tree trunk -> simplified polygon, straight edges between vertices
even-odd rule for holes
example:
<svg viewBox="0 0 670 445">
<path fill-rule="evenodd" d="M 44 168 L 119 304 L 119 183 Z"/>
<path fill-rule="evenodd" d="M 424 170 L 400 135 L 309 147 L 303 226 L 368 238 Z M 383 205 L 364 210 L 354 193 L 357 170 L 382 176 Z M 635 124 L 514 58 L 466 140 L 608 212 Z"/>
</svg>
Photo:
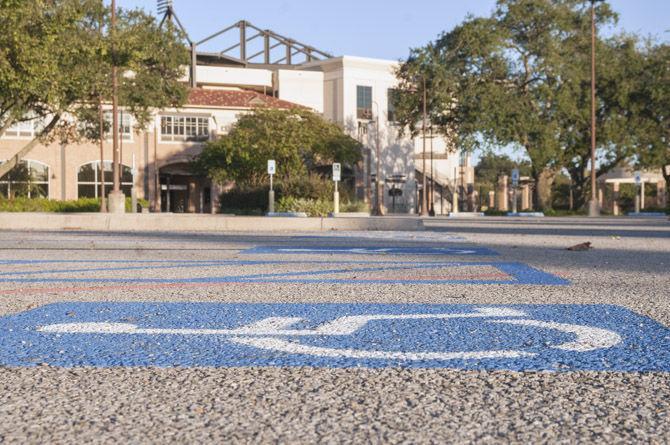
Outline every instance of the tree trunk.
<svg viewBox="0 0 670 445">
<path fill-rule="evenodd" d="M 31 150 L 37 146 L 43 136 L 49 134 L 60 120 L 60 115 L 55 115 L 49 123 L 40 133 L 40 134 L 23 147 L 4 163 L 0 164 L 0 177 L 2 177 L 12 170 Z"/>
<path fill-rule="evenodd" d="M 548 169 L 544 169 L 538 172 L 533 172 L 532 176 L 535 182 L 534 195 L 534 204 L 536 209 L 541 211 L 552 209 L 552 187 L 555 179 L 556 173 L 554 170 Z"/>
</svg>

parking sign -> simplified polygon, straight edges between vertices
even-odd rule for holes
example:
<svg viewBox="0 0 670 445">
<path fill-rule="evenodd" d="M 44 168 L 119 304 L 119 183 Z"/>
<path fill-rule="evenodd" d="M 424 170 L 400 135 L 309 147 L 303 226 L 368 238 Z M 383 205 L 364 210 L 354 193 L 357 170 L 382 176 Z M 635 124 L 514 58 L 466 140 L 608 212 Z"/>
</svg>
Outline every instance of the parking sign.
<svg viewBox="0 0 670 445">
<path fill-rule="evenodd" d="M 341 181 L 341 164 L 339 163 L 334 163 L 332 167 L 333 171 L 332 170 L 333 177 L 333 181 Z"/>
<path fill-rule="evenodd" d="M 513 186 L 518 186 L 519 182 L 519 170 L 517 169 L 513 169 L 511 174 L 512 182 Z"/>
<path fill-rule="evenodd" d="M 268 160 L 267 169 L 267 173 L 270 175 L 274 175 L 276 172 L 276 164 L 275 160 Z"/>
<path fill-rule="evenodd" d="M 641 172 L 639 171 L 635 171 L 634 175 L 635 179 L 635 183 L 638 185 L 640 185 L 642 181 L 641 174 Z"/>
</svg>

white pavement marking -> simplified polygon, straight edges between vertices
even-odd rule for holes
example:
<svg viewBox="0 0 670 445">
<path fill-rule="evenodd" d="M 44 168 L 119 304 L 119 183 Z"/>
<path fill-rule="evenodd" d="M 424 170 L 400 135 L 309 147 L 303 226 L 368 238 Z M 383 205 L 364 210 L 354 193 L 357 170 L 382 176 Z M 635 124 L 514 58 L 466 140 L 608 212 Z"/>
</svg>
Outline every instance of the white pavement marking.
<svg viewBox="0 0 670 445">
<path fill-rule="evenodd" d="M 551 348 L 579 352 L 586 352 L 601 349 L 609 348 L 621 343 L 622 339 L 618 334 L 612 331 L 604 329 L 580 325 L 538 321 L 539 320 L 522 319 L 520 320 L 517 319 L 513 320 L 494 320 L 489 322 L 496 323 L 502 323 L 556 330 L 576 335 L 575 341 L 553 346 Z"/>
<path fill-rule="evenodd" d="M 290 329 L 303 319 L 299 317 L 269 317 L 243 327 L 232 329 L 154 328 L 140 328 L 133 324 L 100 322 L 53 324 L 39 327 L 37 331 L 47 333 L 75 334 L 196 335 L 218 335 L 231 336 L 230 341 L 235 343 L 262 349 L 294 354 L 302 354 L 325 357 L 364 359 L 411 360 L 458 360 L 533 357 L 536 353 L 514 350 L 419 352 L 382 351 L 330 348 L 306 345 L 277 338 L 281 336 L 345 336 L 354 334 L 372 321 L 477 318 L 522 317 L 527 316 L 526 312 L 507 308 L 476 308 L 470 313 L 438 314 L 387 314 L 344 316 L 313 329 Z M 613 347 L 623 340 L 617 333 L 604 329 L 580 325 L 516 318 L 518 319 L 487 320 L 492 323 L 501 323 L 555 330 L 575 335 L 577 337 L 572 341 L 549 347 L 568 351 L 585 352 Z"/>
<path fill-rule="evenodd" d="M 461 359 L 466 360 L 477 359 L 532 357 L 537 354 L 520 351 L 508 351 L 504 350 L 496 351 L 450 352 L 395 352 L 328 348 L 305 345 L 270 337 L 252 338 L 234 337 L 229 340 L 237 343 L 262 349 L 283 352 L 291 354 L 301 354 L 325 357 L 365 359 L 410 360 L 414 361 L 423 360 L 454 360 Z"/>
<path fill-rule="evenodd" d="M 240 328 L 230 329 L 159 328 L 140 328 L 132 324 L 123 323 L 93 322 L 54 324 L 39 327 L 37 331 L 51 333 L 62 333 L 85 334 L 97 333 L 104 334 L 142 334 L 155 335 L 159 334 L 176 335 L 228 335 L 232 336 L 241 335 L 270 336 L 326 336 L 351 335 L 371 321 L 388 320 L 450 319 L 459 318 L 510 317 L 522 317 L 528 314 L 518 310 L 503 308 L 476 308 L 475 312 L 469 313 L 439 314 L 390 314 L 345 316 L 324 324 L 315 329 L 287 329 L 304 319 L 295 317 L 270 317 Z"/>
<path fill-rule="evenodd" d="M 279 253 L 285 252 L 298 253 L 327 253 L 331 252 L 344 253 L 371 254 L 393 252 L 397 252 L 397 248 L 338 248 L 326 249 L 304 248 L 280 248 L 275 251 Z M 421 255 L 430 254 L 440 254 L 447 250 L 450 254 L 459 255 L 475 254 L 476 251 L 464 249 L 457 249 L 447 248 L 445 249 L 431 249 L 419 252 Z M 413 252 L 408 253 L 412 254 Z"/>
</svg>

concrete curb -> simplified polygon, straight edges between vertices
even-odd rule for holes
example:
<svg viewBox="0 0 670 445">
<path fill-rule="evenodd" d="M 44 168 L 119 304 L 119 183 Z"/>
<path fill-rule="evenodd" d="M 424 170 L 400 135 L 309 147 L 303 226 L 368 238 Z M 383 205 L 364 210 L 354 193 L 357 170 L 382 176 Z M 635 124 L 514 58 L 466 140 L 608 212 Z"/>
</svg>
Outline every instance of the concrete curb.
<svg viewBox="0 0 670 445">
<path fill-rule="evenodd" d="M 103 231 L 167 231 L 195 232 L 202 231 L 229 231 L 250 232 L 295 231 L 355 230 L 416 231 L 424 230 L 423 222 L 418 218 L 395 217 L 327 218 L 263 217 L 190 214 L 141 214 L 57 213 L 8 213 L 0 213 L 0 230 L 80 230 Z"/>
</svg>

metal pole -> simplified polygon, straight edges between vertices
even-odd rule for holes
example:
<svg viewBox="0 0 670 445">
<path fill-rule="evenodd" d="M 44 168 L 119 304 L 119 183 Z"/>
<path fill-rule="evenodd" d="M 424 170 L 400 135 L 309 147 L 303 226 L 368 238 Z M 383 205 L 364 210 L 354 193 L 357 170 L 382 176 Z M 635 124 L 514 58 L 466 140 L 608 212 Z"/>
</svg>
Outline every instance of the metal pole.
<svg viewBox="0 0 670 445">
<path fill-rule="evenodd" d="M 120 169 L 119 134 L 118 129 L 119 125 L 118 118 L 118 75 L 115 63 L 112 67 L 112 131 L 113 153 L 113 192 L 117 193 L 120 192 Z M 116 0 L 111 0 L 111 27 L 110 31 L 112 38 L 112 50 L 114 50 L 114 42 L 116 22 Z"/>
<path fill-rule="evenodd" d="M 427 102 L 426 82 L 425 75 L 423 78 L 423 120 L 422 125 L 423 145 L 422 168 L 422 187 L 423 189 L 421 203 L 421 216 L 428 216 L 427 201 L 427 183 L 426 176 L 427 178 L 426 157 L 426 129 L 427 111 L 427 107 L 426 100 Z"/>
<path fill-rule="evenodd" d="M 435 216 L 434 203 L 434 178 L 433 149 L 433 142 L 432 123 L 430 126 L 430 173 L 430 191 L 429 214 L 431 216 Z"/>
<path fill-rule="evenodd" d="M 375 207 L 375 215 L 379 216 L 383 216 L 383 206 L 382 202 L 383 198 L 381 184 L 381 157 L 380 136 L 379 115 L 380 111 L 377 103 L 376 130 L 376 170 L 375 193 L 376 198 Z"/>
<path fill-rule="evenodd" d="M 104 115 L 102 105 L 102 98 L 100 95 L 99 102 L 99 125 L 100 147 L 100 166 L 99 170 L 100 178 L 100 194 L 101 202 L 100 211 L 104 213 L 108 211 L 107 210 L 104 183 L 105 183 L 104 178 Z"/>
<path fill-rule="evenodd" d="M 591 199 L 589 203 L 589 216 L 594 217 L 599 216 L 600 212 L 598 205 L 596 194 L 596 158 L 595 154 L 596 150 L 596 67 L 596 57 L 595 53 L 596 49 L 596 37 L 595 14 L 595 0 L 591 0 Z"/>
</svg>

